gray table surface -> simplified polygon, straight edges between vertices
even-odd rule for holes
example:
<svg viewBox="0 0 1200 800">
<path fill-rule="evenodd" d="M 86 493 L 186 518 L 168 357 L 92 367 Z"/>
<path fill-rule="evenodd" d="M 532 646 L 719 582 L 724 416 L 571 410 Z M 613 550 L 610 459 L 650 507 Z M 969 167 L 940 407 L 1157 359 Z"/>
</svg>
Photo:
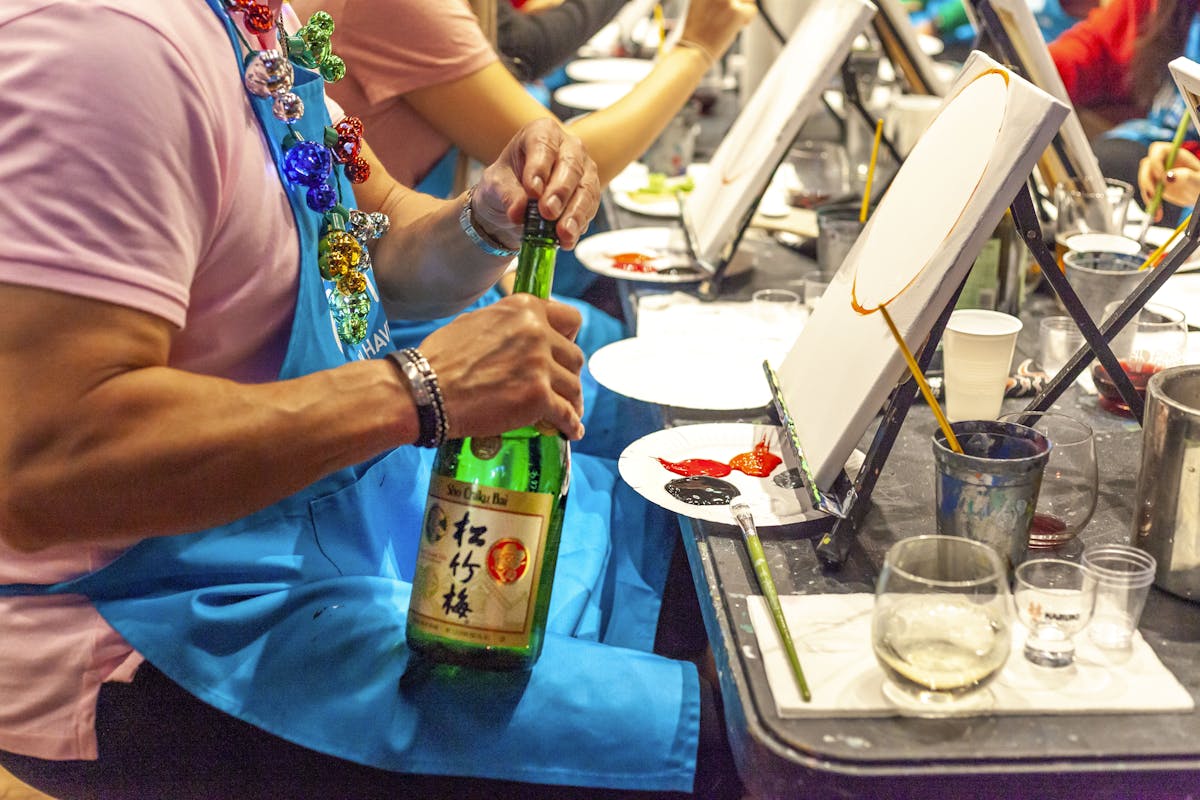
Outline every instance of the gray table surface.
<svg viewBox="0 0 1200 800">
<path fill-rule="evenodd" d="M 729 735 L 747 788 L 756 798 L 835 797 L 1178 798 L 1200 796 L 1200 712 L 1171 714 L 985 716 L 967 719 L 783 719 L 776 713 L 747 609 L 746 595 L 759 592 L 739 531 L 733 526 L 680 518 L 684 541 L 718 667 Z M 910 411 L 872 497 L 872 507 L 843 569 L 823 570 L 815 554 L 815 535 L 786 527 L 767 528 L 760 533 L 780 593 L 870 592 L 885 550 L 901 537 L 934 532 L 934 473 L 930 438 L 937 425 L 929 408 L 919 401 Z M 1135 423 L 1102 412 L 1092 398 L 1072 388 L 1054 407 L 1083 417 L 1095 428 L 1101 479 L 1099 502 L 1092 520 L 1068 555 L 1077 555 L 1085 544 L 1129 542 L 1140 451 L 1141 430 Z M 1195 699 L 1200 697 L 1200 606 L 1153 588 L 1139 628 L 1149 644 Z M 778 247 L 747 276 L 726 286 L 728 298 L 747 297 L 754 288 L 787 284 L 814 266 L 810 259 Z M 1027 322 L 1018 342 L 1018 356 L 1033 353 L 1038 317 L 1054 310 L 1050 298 L 1032 294 L 1022 315 Z M 667 425 L 712 421 L 761 421 L 766 410 L 714 415 L 664 408 Z M 637 296 L 653 287 L 620 281 L 623 305 L 632 324 Z M 611 218 L 615 228 L 665 223 L 616 210 Z M 1008 399 L 1004 410 L 1019 411 L 1026 401 Z"/>
</svg>

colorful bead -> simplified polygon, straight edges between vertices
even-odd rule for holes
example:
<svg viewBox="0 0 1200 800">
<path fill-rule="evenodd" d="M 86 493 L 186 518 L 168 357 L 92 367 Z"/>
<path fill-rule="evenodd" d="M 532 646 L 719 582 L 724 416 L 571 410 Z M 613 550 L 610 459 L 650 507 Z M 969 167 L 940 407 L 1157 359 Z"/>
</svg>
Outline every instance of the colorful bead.
<svg viewBox="0 0 1200 800">
<path fill-rule="evenodd" d="M 300 141 L 285 152 L 283 160 L 283 171 L 289 182 L 310 187 L 324 185 L 333 168 L 332 156 L 327 148 L 315 142 Z"/>
<path fill-rule="evenodd" d="M 352 316 L 365 318 L 369 315 L 372 303 L 370 296 L 365 291 L 352 295 L 345 295 L 340 292 L 333 292 L 329 302 L 332 311 L 338 318 Z"/>
<path fill-rule="evenodd" d="M 334 127 L 339 137 L 352 137 L 361 138 L 364 132 L 364 127 L 361 119 L 353 115 L 349 115 L 340 120 Z"/>
<path fill-rule="evenodd" d="M 291 123 L 298 121 L 304 115 L 304 105 L 302 99 L 296 94 L 290 91 L 276 96 L 272 108 L 273 115 L 282 122 Z"/>
<path fill-rule="evenodd" d="M 244 82 L 248 91 L 256 96 L 264 98 L 279 95 L 290 91 L 294 84 L 294 71 L 290 62 L 277 49 L 258 51 L 247 60 Z"/>
<path fill-rule="evenodd" d="M 341 319 L 338 324 L 338 333 L 340 338 L 349 345 L 356 345 L 365 339 L 369 330 L 369 322 L 367 318 L 356 316 L 346 316 Z"/>
<path fill-rule="evenodd" d="M 336 142 L 331 148 L 335 159 L 340 163 L 345 164 L 353 161 L 358 158 L 361 147 L 361 139 L 357 137 L 352 137 L 339 136 Z"/>
<path fill-rule="evenodd" d="M 348 232 L 335 230 L 323 235 L 318 246 L 318 263 L 323 277 L 330 280 L 339 278 L 348 272 L 350 268 L 356 267 L 360 264 L 364 251 L 359 242 Z"/>
<path fill-rule="evenodd" d="M 310 17 L 305 27 L 311 30 L 322 32 L 326 37 L 331 36 L 335 28 L 335 24 L 332 16 L 326 11 L 320 10 L 313 13 Z"/>
<path fill-rule="evenodd" d="M 272 30 L 274 26 L 274 17 L 269 7 L 259 3 L 254 3 L 244 11 L 243 19 L 247 29 L 256 34 L 264 34 Z"/>
<path fill-rule="evenodd" d="M 345 75 L 347 70 L 344 60 L 338 56 L 334 55 L 330 55 L 325 58 L 320 60 L 320 73 L 325 81 L 330 83 L 340 81 Z"/>
<path fill-rule="evenodd" d="M 358 270 L 351 270 L 337 280 L 337 288 L 340 293 L 348 296 L 357 294 L 365 291 L 367 287 L 367 281 L 364 275 Z"/>
<path fill-rule="evenodd" d="M 324 253 L 318 256 L 318 264 L 322 277 L 327 280 L 335 280 L 345 274 L 350 268 L 349 260 L 345 253 L 338 251 Z"/>
<path fill-rule="evenodd" d="M 336 206 L 338 198 L 336 190 L 326 182 L 319 185 L 310 187 L 305 196 L 306 204 L 310 209 L 319 213 L 327 212 Z"/>
<path fill-rule="evenodd" d="M 378 239 L 388 232 L 390 228 L 390 218 L 381 211 L 372 212 L 368 215 L 374 228 L 373 238 Z"/>
<path fill-rule="evenodd" d="M 346 177 L 351 183 L 358 184 L 364 183 L 370 176 L 370 164 L 360 157 L 356 158 L 345 166 Z"/>
</svg>

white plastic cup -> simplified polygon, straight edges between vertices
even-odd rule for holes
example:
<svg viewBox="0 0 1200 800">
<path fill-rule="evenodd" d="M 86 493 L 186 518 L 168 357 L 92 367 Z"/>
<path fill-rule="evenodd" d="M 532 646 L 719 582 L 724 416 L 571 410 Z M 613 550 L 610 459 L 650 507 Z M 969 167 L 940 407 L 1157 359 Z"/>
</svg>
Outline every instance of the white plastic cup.
<svg viewBox="0 0 1200 800">
<path fill-rule="evenodd" d="M 1021 321 L 1014 316 L 1000 312 L 980 309 L 960 309 L 951 314 L 943 337 L 946 414 L 949 421 L 996 419 L 1000 412 L 1018 334 L 1022 327 Z"/>
<path fill-rule="evenodd" d="M 1068 316 L 1050 316 L 1042 319 L 1039 324 L 1037 361 L 1042 370 L 1049 376 L 1055 376 L 1077 351 L 1083 346 L 1085 339 L 1072 318 Z"/>
<path fill-rule="evenodd" d="M 1099 647 L 1112 650 L 1124 650 L 1130 647 L 1156 572 L 1156 558 L 1139 548 L 1125 545 L 1091 546 L 1083 551 L 1081 562 L 1096 578 L 1096 601 L 1093 616 L 1088 628 L 1089 638 Z"/>
</svg>

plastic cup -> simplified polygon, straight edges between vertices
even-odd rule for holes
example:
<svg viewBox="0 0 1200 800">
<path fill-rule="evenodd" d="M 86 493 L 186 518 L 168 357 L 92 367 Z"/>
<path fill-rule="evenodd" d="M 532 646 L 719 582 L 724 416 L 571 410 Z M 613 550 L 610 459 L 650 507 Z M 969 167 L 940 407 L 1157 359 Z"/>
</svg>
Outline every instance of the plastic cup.
<svg viewBox="0 0 1200 800">
<path fill-rule="evenodd" d="M 1145 277 L 1146 273 L 1139 271 L 1143 261 L 1140 255 L 1106 252 L 1068 251 L 1062 260 L 1066 276 L 1085 309 L 1094 321 L 1100 322 L 1105 305 L 1111 302 L 1124 300 Z"/>
<path fill-rule="evenodd" d="M 943 338 L 946 415 L 950 421 L 995 419 L 1000 413 L 1017 337 L 1023 325 L 1018 318 L 1001 312 L 979 309 L 961 309 L 951 313 Z"/>
<path fill-rule="evenodd" d="M 1081 562 L 1096 578 L 1096 602 L 1092 620 L 1088 627 L 1089 639 L 1099 647 L 1112 650 L 1124 650 L 1130 647 L 1155 575 L 1156 559 L 1143 550 L 1128 545 L 1104 545 L 1085 548 Z"/>
<path fill-rule="evenodd" d="M 1067 316 L 1051 316 L 1042 318 L 1039 324 L 1037 351 L 1037 363 L 1046 374 L 1052 377 L 1058 373 L 1074 354 L 1083 346 L 1085 339 L 1072 318 Z"/>
<path fill-rule="evenodd" d="M 803 290 L 803 302 L 810 315 L 829 286 L 829 277 L 817 270 L 806 273 L 802 278 Z"/>
<path fill-rule="evenodd" d="M 764 338 L 770 341 L 784 341 L 790 344 L 799 333 L 804 321 L 802 301 L 801 295 L 792 290 L 777 288 L 755 290 L 752 296 L 751 311 L 758 323 L 762 326 Z"/>
<path fill-rule="evenodd" d="M 861 208 L 843 205 L 825 207 L 818 209 L 816 214 L 818 234 L 817 243 L 817 261 L 820 272 L 829 278 L 835 274 L 856 242 L 865 225 L 860 219 Z"/>
</svg>

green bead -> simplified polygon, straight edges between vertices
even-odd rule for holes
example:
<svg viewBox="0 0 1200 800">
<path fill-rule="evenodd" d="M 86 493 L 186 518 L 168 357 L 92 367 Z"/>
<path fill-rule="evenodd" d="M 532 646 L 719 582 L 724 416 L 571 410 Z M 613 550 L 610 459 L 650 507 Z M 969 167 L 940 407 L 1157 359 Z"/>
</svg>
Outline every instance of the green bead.
<svg viewBox="0 0 1200 800">
<path fill-rule="evenodd" d="M 335 55 L 330 55 L 320 63 L 320 72 L 325 81 L 330 83 L 339 81 L 346 75 L 346 66 L 344 60 Z"/>
<path fill-rule="evenodd" d="M 322 32 L 327 37 L 331 35 L 336 27 L 333 18 L 329 13 L 322 10 L 314 12 L 310 17 L 305 27 L 313 30 Z"/>
<path fill-rule="evenodd" d="M 341 319 L 338 324 L 338 333 L 340 338 L 349 345 L 356 345 L 365 339 L 368 333 L 369 325 L 367 318 L 359 316 L 346 316 Z"/>
</svg>

